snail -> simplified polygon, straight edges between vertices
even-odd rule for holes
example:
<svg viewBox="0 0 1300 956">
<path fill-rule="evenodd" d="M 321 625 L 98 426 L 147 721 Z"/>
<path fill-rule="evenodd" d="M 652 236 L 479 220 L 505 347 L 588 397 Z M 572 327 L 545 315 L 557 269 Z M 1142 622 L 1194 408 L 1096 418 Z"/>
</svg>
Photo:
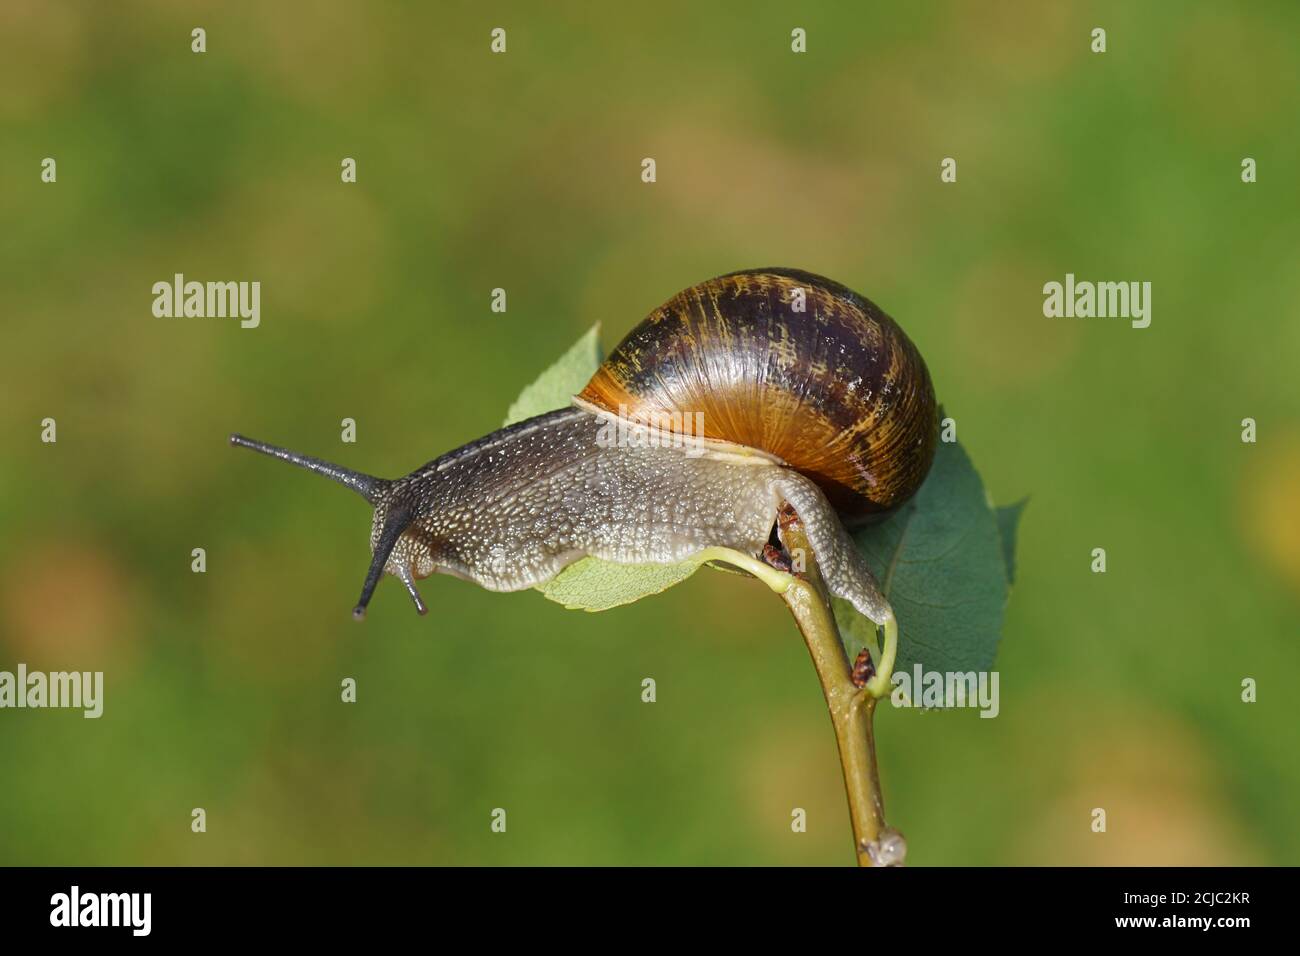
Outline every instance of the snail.
<svg viewBox="0 0 1300 956">
<path fill-rule="evenodd" d="M 382 479 L 238 435 L 229 441 L 326 476 L 360 494 L 375 508 L 370 539 L 372 559 L 353 615 L 361 619 L 384 572 L 401 580 L 421 615 L 428 611 L 414 583 L 438 571 L 467 579 L 492 590 L 514 591 L 543 583 L 587 554 L 621 564 L 668 564 L 703 556 L 758 571 L 775 534 L 780 541 L 779 509 L 794 508 L 828 589 L 881 626 L 894 619 L 848 528 L 896 509 L 918 490 L 934 458 L 939 421 L 932 382 L 921 355 L 899 326 L 875 305 L 843 286 L 811 273 L 769 267 L 733 273 L 700 283 L 675 295 L 632 330 L 607 358 L 570 406 L 514 424 L 432 460 L 401 479 Z M 701 423 L 687 436 L 663 423 Z"/>
</svg>

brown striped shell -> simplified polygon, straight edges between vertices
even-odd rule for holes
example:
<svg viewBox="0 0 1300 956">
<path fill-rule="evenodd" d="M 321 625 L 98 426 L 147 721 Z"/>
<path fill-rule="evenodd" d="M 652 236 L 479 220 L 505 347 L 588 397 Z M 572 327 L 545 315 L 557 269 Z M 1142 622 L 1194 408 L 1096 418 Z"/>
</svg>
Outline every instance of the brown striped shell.
<svg viewBox="0 0 1300 956">
<path fill-rule="evenodd" d="M 918 350 L 894 321 L 870 301 L 826 278 L 793 270 L 770 268 L 733 273 L 700 283 L 675 295 L 634 328 L 609 356 L 579 396 L 581 401 L 640 422 L 693 421 L 702 413 L 704 436 L 762 449 L 816 481 L 843 517 L 860 518 L 895 508 L 916 493 L 932 464 L 938 432 L 937 406 L 929 373 Z M 804 312 L 794 310 L 800 288 L 805 299 Z"/>
</svg>

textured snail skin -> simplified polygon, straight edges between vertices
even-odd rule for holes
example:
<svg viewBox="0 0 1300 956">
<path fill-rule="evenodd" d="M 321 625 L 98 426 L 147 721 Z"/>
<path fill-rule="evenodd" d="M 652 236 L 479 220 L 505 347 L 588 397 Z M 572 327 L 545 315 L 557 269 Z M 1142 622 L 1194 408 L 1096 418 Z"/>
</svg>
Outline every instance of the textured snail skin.
<svg viewBox="0 0 1300 956">
<path fill-rule="evenodd" d="M 705 450 L 676 447 L 603 447 L 599 440 L 603 421 L 597 414 L 568 408 L 519 423 L 429 463 L 406 478 L 390 482 L 376 508 L 370 543 L 376 548 L 391 513 L 411 520 L 389 557 L 385 570 L 402 579 L 410 570 L 417 579 L 443 571 L 495 590 L 510 591 L 544 583 L 571 562 L 589 554 L 620 564 L 677 563 L 709 547 L 725 547 L 753 555 L 763 551 L 783 500 L 791 504 L 799 515 L 830 590 L 876 621 L 888 611 L 866 566 L 822 492 L 811 480 L 763 456 L 720 445 Z"/>
<path fill-rule="evenodd" d="M 363 495 L 375 508 L 371 537 L 372 562 L 355 614 L 361 617 L 382 573 L 400 578 L 422 614 L 425 609 L 413 582 L 436 572 L 453 574 L 494 590 L 517 590 L 542 583 L 587 554 L 622 564 L 678 563 L 712 547 L 762 555 L 783 501 L 797 512 L 828 589 L 880 624 L 891 614 L 843 523 L 894 509 L 916 492 L 931 466 L 937 439 L 937 407 L 928 371 L 918 351 L 898 326 L 872 303 L 831 280 L 792 270 L 762 269 L 711 279 L 674 296 L 633 330 L 612 353 L 571 407 L 512 425 L 440 457 L 401 479 L 384 480 L 236 435 L 230 441 L 322 474 Z M 609 442 L 611 414 L 633 422 L 702 421 L 704 441 Z"/>
</svg>

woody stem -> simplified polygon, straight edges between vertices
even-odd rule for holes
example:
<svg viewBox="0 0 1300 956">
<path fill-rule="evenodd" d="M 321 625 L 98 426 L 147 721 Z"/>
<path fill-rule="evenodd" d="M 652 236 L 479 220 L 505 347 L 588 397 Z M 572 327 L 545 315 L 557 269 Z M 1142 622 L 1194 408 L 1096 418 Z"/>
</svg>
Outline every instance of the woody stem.
<svg viewBox="0 0 1300 956">
<path fill-rule="evenodd" d="M 882 790 L 877 766 L 873 730 L 873 717 L 878 697 L 854 684 L 851 667 L 844 651 L 828 595 L 802 528 L 795 519 L 783 522 L 782 539 L 790 553 L 802 552 L 805 557 L 805 569 L 783 594 L 807 645 L 829 709 L 837 741 L 854 836 L 857 862 L 861 866 L 874 866 L 870 848 L 879 841 L 885 826 Z"/>
</svg>

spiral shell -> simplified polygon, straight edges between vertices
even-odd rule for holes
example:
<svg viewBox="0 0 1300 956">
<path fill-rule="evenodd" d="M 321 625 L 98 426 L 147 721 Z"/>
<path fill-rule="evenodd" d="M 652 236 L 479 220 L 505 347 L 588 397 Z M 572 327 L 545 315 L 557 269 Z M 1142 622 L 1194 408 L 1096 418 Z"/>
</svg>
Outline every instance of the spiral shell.
<svg viewBox="0 0 1300 956">
<path fill-rule="evenodd" d="M 675 295 L 634 328 L 612 352 L 578 397 L 584 403 L 643 422 L 701 421 L 705 437 L 762 449 L 817 482 L 844 518 L 860 518 L 894 509 L 916 493 L 932 464 L 938 433 L 937 407 L 931 379 L 919 351 L 891 318 L 867 299 L 826 278 L 795 270 L 768 268 L 733 273 L 705 281 Z"/>
</svg>

